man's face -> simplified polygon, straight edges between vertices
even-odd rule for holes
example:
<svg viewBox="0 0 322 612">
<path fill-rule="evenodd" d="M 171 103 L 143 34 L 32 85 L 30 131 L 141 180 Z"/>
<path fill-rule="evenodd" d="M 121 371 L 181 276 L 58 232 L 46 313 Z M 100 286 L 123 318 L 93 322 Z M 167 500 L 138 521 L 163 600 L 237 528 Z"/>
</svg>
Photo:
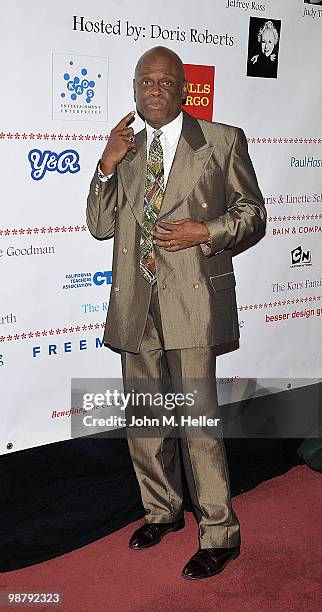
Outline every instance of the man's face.
<svg viewBox="0 0 322 612">
<path fill-rule="evenodd" d="M 134 89 L 134 97 L 139 113 L 145 118 L 146 122 L 154 128 L 158 129 L 170 122 L 180 113 L 183 99 L 187 96 L 187 82 L 183 80 L 182 70 L 180 66 L 170 54 L 156 52 L 148 55 L 139 63 L 133 83 Z"/>
</svg>

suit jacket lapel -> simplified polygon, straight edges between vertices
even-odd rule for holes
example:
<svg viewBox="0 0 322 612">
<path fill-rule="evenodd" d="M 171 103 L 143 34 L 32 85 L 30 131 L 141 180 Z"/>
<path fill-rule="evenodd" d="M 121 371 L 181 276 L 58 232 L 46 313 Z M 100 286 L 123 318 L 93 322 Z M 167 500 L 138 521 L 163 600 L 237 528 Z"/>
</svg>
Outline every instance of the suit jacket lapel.
<svg viewBox="0 0 322 612">
<path fill-rule="evenodd" d="M 161 220 L 173 212 L 190 193 L 198 181 L 213 151 L 213 147 L 208 145 L 200 126 L 197 120 L 184 112 L 183 117 L 183 125 L 176 152 L 168 179 L 167 184 L 158 218 Z M 145 129 L 136 135 L 137 151 L 135 155 L 130 151 L 125 157 L 118 169 L 128 201 L 139 224 L 142 225 L 143 215 L 145 180 L 147 169 L 146 134 Z"/>
<path fill-rule="evenodd" d="M 160 220 L 167 216 L 176 209 L 191 192 L 198 181 L 213 151 L 213 147 L 208 145 L 201 128 L 197 120 L 183 111 L 183 123 L 182 132 L 180 137 L 170 173 L 168 179 L 160 212 L 158 216 Z"/>
<path fill-rule="evenodd" d="M 130 151 L 128 152 L 123 161 L 119 166 L 118 169 L 127 199 L 139 224 L 142 225 L 144 200 L 145 180 L 147 172 L 146 134 L 146 130 L 144 129 L 136 135 L 137 151 L 135 155 Z"/>
</svg>

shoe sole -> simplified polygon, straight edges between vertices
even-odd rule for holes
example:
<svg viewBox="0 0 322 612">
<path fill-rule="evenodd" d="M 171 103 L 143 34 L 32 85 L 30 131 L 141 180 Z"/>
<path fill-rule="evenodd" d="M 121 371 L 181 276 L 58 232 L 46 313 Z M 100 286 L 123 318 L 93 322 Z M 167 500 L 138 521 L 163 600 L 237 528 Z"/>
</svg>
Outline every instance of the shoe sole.
<svg viewBox="0 0 322 612">
<path fill-rule="evenodd" d="M 172 532 L 176 532 L 179 531 L 185 527 L 185 522 L 184 524 L 178 527 L 165 532 L 164 533 L 160 539 L 152 543 L 145 546 L 135 547 L 133 547 L 129 545 L 129 548 L 132 550 L 144 550 L 148 548 L 150 548 L 158 544 L 162 541 L 163 537 L 167 535 Z"/>
<path fill-rule="evenodd" d="M 181 576 L 185 579 L 188 580 L 197 580 L 204 579 L 220 574 L 226 567 L 230 562 L 237 558 L 240 554 L 240 552 L 238 552 L 233 555 L 232 555 L 221 568 L 221 569 L 212 573 L 211 573 L 206 576 L 192 577 L 186 575 L 182 572 Z"/>
</svg>

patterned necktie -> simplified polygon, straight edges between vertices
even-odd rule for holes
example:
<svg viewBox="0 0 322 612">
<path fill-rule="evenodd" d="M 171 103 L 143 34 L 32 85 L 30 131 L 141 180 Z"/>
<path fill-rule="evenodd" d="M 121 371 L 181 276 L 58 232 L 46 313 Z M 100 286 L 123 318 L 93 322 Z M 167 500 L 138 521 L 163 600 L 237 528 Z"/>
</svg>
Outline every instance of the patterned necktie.
<svg viewBox="0 0 322 612">
<path fill-rule="evenodd" d="M 163 153 L 162 146 L 160 142 L 161 130 L 155 130 L 153 133 L 153 139 L 150 146 L 147 164 L 147 173 L 145 187 L 144 200 L 143 221 L 140 242 L 140 274 L 152 285 L 156 280 L 156 274 L 155 257 L 152 232 L 155 226 L 156 219 L 161 207 L 164 190 L 164 176 Z"/>
</svg>

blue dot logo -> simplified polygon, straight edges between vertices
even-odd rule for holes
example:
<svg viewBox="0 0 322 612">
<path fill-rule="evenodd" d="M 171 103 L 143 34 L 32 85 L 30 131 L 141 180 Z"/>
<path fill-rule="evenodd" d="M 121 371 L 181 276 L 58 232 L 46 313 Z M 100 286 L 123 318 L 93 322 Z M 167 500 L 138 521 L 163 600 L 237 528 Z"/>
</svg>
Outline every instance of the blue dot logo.
<svg viewBox="0 0 322 612">
<path fill-rule="evenodd" d="M 61 98 L 66 98 L 68 95 L 73 102 L 77 100 L 82 98 L 86 103 L 91 103 L 95 95 L 95 90 L 94 90 L 96 83 L 94 79 L 90 79 L 88 75 L 88 70 L 86 67 L 82 67 L 79 74 L 70 75 L 70 72 L 64 72 L 63 77 L 67 91 L 62 91 L 60 94 Z M 69 60 L 69 66 L 73 66 L 74 64 L 73 60 Z M 96 75 L 98 80 L 103 76 L 100 73 Z"/>
</svg>

